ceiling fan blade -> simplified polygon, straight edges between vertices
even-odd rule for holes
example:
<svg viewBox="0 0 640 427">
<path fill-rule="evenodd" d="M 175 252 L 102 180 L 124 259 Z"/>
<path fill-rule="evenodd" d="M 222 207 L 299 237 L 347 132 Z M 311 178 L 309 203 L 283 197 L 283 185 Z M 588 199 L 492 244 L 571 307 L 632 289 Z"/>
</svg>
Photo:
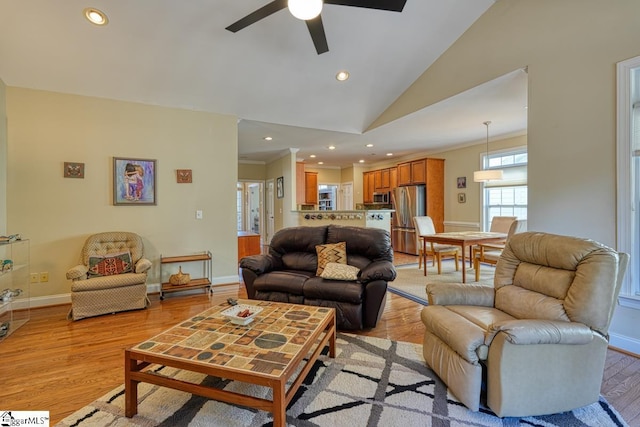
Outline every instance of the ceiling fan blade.
<svg viewBox="0 0 640 427">
<path fill-rule="evenodd" d="M 315 18 L 310 20 L 305 21 L 312 39 L 318 55 L 326 52 L 329 50 L 327 41 L 322 21 L 321 15 L 319 15 Z"/>
<path fill-rule="evenodd" d="M 287 7 L 287 0 L 275 0 L 270 3 L 255 11 L 227 27 L 225 28 L 234 33 L 256 22 L 269 16 L 274 13 L 279 11 Z"/>
<path fill-rule="evenodd" d="M 406 0 L 324 0 L 324 3 L 329 4 L 348 6 L 376 9 L 389 11 L 402 12 L 403 9 L 406 3 Z"/>
</svg>

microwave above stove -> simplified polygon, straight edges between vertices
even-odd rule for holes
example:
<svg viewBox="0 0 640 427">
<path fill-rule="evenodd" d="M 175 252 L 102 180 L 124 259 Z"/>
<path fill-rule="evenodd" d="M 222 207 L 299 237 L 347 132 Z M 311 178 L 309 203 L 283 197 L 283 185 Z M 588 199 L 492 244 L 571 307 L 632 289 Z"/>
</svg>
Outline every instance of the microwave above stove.
<svg viewBox="0 0 640 427">
<path fill-rule="evenodd" d="M 375 203 L 379 203 L 386 204 L 390 203 L 389 198 L 389 192 L 383 192 L 379 193 L 377 192 L 373 194 L 373 202 Z"/>
</svg>

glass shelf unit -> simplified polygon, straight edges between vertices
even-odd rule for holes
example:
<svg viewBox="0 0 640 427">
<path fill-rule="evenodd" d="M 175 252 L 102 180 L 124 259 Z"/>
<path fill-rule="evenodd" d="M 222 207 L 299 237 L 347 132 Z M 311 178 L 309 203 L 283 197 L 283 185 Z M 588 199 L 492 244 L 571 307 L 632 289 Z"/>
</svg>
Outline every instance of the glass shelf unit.
<svg viewBox="0 0 640 427">
<path fill-rule="evenodd" d="M 0 244 L 0 295 L 4 296 L 0 298 L 0 342 L 6 338 L 27 322 L 30 318 L 29 240 L 17 240 L 13 242 Z"/>
</svg>

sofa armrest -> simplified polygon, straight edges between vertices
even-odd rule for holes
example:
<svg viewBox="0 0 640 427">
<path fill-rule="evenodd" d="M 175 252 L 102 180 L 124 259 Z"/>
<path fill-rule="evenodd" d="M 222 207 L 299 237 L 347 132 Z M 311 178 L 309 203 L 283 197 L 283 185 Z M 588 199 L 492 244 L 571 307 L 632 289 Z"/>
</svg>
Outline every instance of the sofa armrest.
<svg viewBox="0 0 640 427">
<path fill-rule="evenodd" d="M 247 269 L 251 271 L 257 275 L 260 275 L 274 270 L 278 270 L 282 268 L 282 265 L 279 259 L 270 254 L 262 254 L 260 255 L 253 255 L 242 258 L 240 262 L 240 268 Z"/>
<path fill-rule="evenodd" d="M 87 279 L 88 267 L 84 265 L 76 265 L 67 271 L 66 275 L 67 279 L 73 280 L 82 279 Z"/>
<path fill-rule="evenodd" d="M 152 264 L 148 259 L 142 258 L 136 262 L 135 267 L 135 273 L 144 273 L 148 271 L 151 268 Z"/>
<path fill-rule="evenodd" d="M 455 283 L 431 283 L 426 286 L 429 305 L 467 305 L 476 306 L 493 307 L 494 303 L 495 291 L 493 287 L 479 285 Z"/>
<path fill-rule="evenodd" d="M 361 283 L 366 284 L 375 280 L 382 280 L 387 282 L 392 281 L 396 278 L 396 271 L 392 262 L 384 260 L 372 262 L 364 268 L 358 273 L 358 279 Z"/>
<path fill-rule="evenodd" d="M 573 322 L 545 320 L 539 319 L 525 319 L 521 320 L 510 320 L 497 323 L 491 326 L 487 334 L 485 341 L 488 346 L 497 333 L 502 332 L 506 334 L 506 340 L 511 343 L 519 345 L 536 344 L 567 344 L 571 345 L 580 344 L 586 344 L 592 341 L 594 332 L 587 326 L 581 323 Z"/>
</svg>

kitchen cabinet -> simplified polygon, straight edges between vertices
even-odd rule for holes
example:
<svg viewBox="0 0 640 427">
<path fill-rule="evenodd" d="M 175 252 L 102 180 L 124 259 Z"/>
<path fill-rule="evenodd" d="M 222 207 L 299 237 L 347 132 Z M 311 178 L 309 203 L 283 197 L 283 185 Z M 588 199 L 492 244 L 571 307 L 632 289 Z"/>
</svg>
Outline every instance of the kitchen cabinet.
<svg viewBox="0 0 640 427">
<path fill-rule="evenodd" d="M 375 172 L 363 172 L 363 203 L 373 203 L 373 194 L 375 190 Z"/>
<path fill-rule="evenodd" d="M 318 172 L 305 172 L 305 204 L 314 205 L 318 204 Z"/>
<path fill-rule="evenodd" d="M 168 264 L 202 262 L 203 272 L 202 277 L 198 278 L 192 278 L 188 283 L 181 285 L 172 285 L 169 281 L 161 283 L 160 299 L 164 300 L 164 294 L 174 292 L 205 288 L 210 288 L 211 284 L 212 264 L 212 253 L 208 251 L 198 254 L 166 257 L 161 255 L 160 258 L 160 278 L 163 279 L 163 269 L 166 269 Z M 167 280 L 170 278 L 167 274 Z"/>
<path fill-rule="evenodd" d="M 444 231 L 444 159 L 424 159 L 425 169 L 425 174 L 424 179 L 426 186 L 427 197 L 426 198 L 426 214 L 432 218 L 437 232 L 439 233 Z"/>
<path fill-rule="evenodd" d="M 394 167 L 389 169 L 390 173 L 390 191 L 391 191 L 398 186 L 398 178 L 397 167 Z"/>
<path fill-rule="evenodd" d="M 0 338 L 0 342 L 26 323 L 30 317 L 30 291 L 29 240 L 16 240 L 14 241 L 0 244 L 0 295 Z"/>
<path fill-rule="evenodd" d="M 390 168 L 383 169 L 374 171 L 374 192 L 388 192 L 391 190 L 390 183 Z"/>
<path fill-rule="evenodd" d="M 238 231 L 238 261 L 247 256 L 253 255 L 257 255 L 261 254 L 260 235 L 255 233 L 244 231 Z"/>
<path fill-rule="evenodd" d="M 426 183 L 427 168 L 426 159 L 419 160 L 398 164 L 397 168 L 398 178 L 398 186 L 422 184 Z"/>
<path fill-rule="evenodd" d="M 305 204 L 305 189 L 306 191 L 305 184 L 305 165 L 301 162 L 297 162 L 296 165 L 296 204 L 300 205 L 301 204 Z"/>
</svg>

